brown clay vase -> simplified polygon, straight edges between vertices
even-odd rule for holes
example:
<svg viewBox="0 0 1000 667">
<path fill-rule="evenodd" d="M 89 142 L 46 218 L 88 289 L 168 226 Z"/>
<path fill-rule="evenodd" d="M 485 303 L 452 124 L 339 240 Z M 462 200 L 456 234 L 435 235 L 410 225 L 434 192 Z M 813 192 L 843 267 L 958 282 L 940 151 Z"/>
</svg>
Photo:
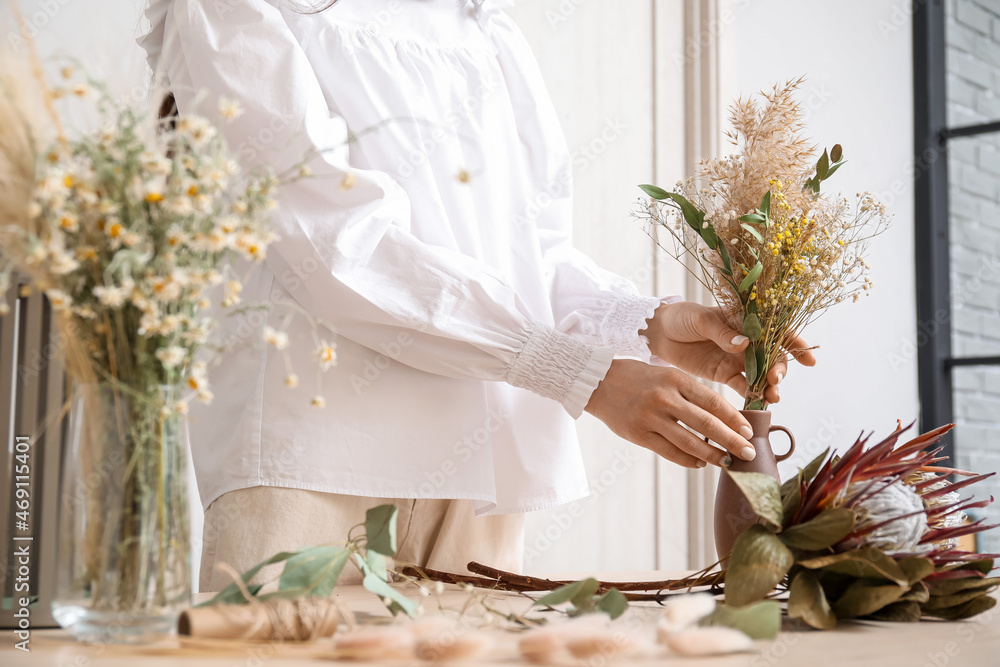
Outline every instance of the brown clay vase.
<svg viewBox="0 0 1000 667">
<path fill-rule="evenodd" d="M 753 435 L 750 441 L 757 453 L 753 461 L 745 461 L 734 456 L 729 470 L 740 472 L 755 472 L 769 475 L 780 482 L 777 466 L 777 462 L 786 460 L 794 451 L 795 441 L 790 431 L 783 426 L 771 425 L 772 413 L 764 410 L 745 410 L 740 413 L 748 420 L 753 430 Z M 715 502 L 714 529 L 717 553 L 725 568 L 725 557 L 729 555 L 736 540 L 746 527 L 757 522 L 758 518 L 745 497 L 725 470 L 720 475 Z M 789 438 L 790 446 L 787 452 L 776 457 L 772 449 L 769 438 L 770 433 L 777 430 L 784 432 Z"/>
</svg>

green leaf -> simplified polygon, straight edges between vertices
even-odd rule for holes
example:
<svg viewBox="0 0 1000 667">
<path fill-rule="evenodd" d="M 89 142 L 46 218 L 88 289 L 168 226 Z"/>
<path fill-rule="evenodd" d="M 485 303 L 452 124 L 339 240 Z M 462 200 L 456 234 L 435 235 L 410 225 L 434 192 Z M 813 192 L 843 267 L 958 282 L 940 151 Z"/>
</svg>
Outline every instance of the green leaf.
<svg viewBox="0 0 1000 667">
<path fill-rule="evenodd" d="M 831 166 L 825 178 L 828 179 L 847 161 L 841 161 Z"/>
<path fill-rule="evenodd" d="M 332 546 L 319 546 L 302 550 L 287 561 L 279 581 L 279 590 L 288 589 L 301 589 L 305 595 L 328 597 L 332 592 L 351 552 L 344 548 Z"/>
<path fill-rule="evenodd" d="M 367 541 L 366 548 L 388 556 L 395 556 L 397 547 L 396 540 L 396 528 L 398 509 L 395 505 L 385 504 L 367 510 L 365 525 Z"/>
<path fill-rule="evenodd" d="M 828 153 L 825 149 L 817 163 L 816 174 L 820 180 L 826 179 L 830 164 Z"/>
<path fill-rule="evenodd" d="M 978 589 L 973 590 L 966 590 L 952 595 L 944 596 L 938 596 L 930 595 L 928 599 L 923 602 L 921 606 L 925 611 L 943 609 L 956 606 L 962 604 L 979 597 L 990 594 L 988 590 Z"/>
<path fill-rule="evenodd" d="M 989 589 L 1000 585 L 1000 578 L 988 578 L 970 577 L 968 578 L 947 580 L 936 582 L 929 582 L 931 596 L 938 597 L 944 597 L 953 595 L 970 590 Z"/>
<path fill-rule="evenodd" d="M 801 495 L 802 486 L 801 484 L 802 476 L 801 472 L 794 477 L 789 479 L 782 485 L 780 490 L 782 501 L 782 525 L 785 526 L 791 521 L 795 513 L 800 507 L 802 498 Z"/>
<path fill-rule="evenodd" d="M 779 484 L 775 479 L 765 474 L 753 472 L 735 472 L 727 469 L 723 471 L 729 475 L 746 498 L 757 515 L 769 528 L 776 530 L 780 527 L 782 515 Z"/>
<path fill-rule="evenodd" d="M 878 549 L 869 547 L 846 552 L 798 561 L 800 566 L 810 569 L 821 569 L 826 572 L 842 574 L 857 578 L 862 577 L 891 581 L 902 587 L 909 587 L 909 578 L 892 557 L 886 555 Z"/>
<path fill-rule="evenodd" d="M 753 313 L 749 313 L 744 317 L 743 328 L 743 333 L 752 341 L 756 341 L 761 337 L 762 329 L 758 316 Z"/>
<path fill-rule="evenodd" d="M 922 557 L 910 557 L 910 558 L 897 559 L 897 563 L 906 576 L 910 584 L 913 585 L 921 581 L 934 571 L 934 562 L 928 558 Z"/>
<path fill-rule="evenodd" d="M 841 144 L 835 144 L 830 152 L 830 158 L 832 162 L 837 163 L 841 162 L 843 154 L 843 150 Z"/>
<path fill-rule="evenodd" d="M 757 358 L 752 344 L 745 349 L 744 353 L 745 369 L 748 386 L 753 386 L 756 381 L 758 376 L 757 362 Z"/>
<path fill-rule="evenodd" d="M 807 483 L 811 482 L 821 468 L 829 453 L 829 448 L 827 448 L 802 469 L 802 479 Z"/>
<path fill-rule="evenodd" d="M 748 410 L 762 410 L 766 407 L 764 401 L 760 400 L 757 400 L 750 403 L 745 409 Z"/>
<path fill-rule="evenodd" d="M 763 214 L 759 213 L 750 213 L 739 217 L 739 222 L 745 223 L 763 225 L 766 223 L 766 218 Z"/>
<path fill-rule="evenodd" d="M 670 196 L 666 190 L 654 185 L 645 184 L 637 186 L 652 198 L 658 200 L 666 199 Z"/>
<path fill-rule="evenodd" d="M 599 598 L 596 604 L 596 609 L 608 614 L 612 620 L 616 619 L 622 615 L 629 607 L 628 602 L 623 594 L 617 589 L 612 588 Z"/>
<path fill-rule="evenodd" d="M 701 235 L 706 244 L 710 249 L 715 250 L 718 248 L 719 241 L 713 226 L 709 224 L 704 226 L 702 230 Z"/>
<path fill-rule="evenodd" d="M 702 230 L 705 213 L 696 207 L 682 195 L 668 192 L 667 196 L 678 204 L 687 223 L 696 231 L 700 234 Z"/>
<path fill-rule="evenodd" d="M 761 234 L 755 228 L 748 224 L 742 223 L 741 227 L 752 235 L 759 243 L 763 243 L 763 238 Z"/>
<path fill-rule="evenodd" d="M 900 601 L 912 601 L 920 603 L 927 602 L 930 598 L 929 588 L 928 588 L 927 584 L 921 581 L 916 581 L 900 599 Z"/>
<path fill-rule="evenodd" d="M 817 516 L 807 522 L 791 526 L 783 531 L 779 536 L 786 545 L 792 548 L 809 551 L 815 551 L 829 548 L 844 539 L 854 528 L 856 517 L 854 511 L 846 508 L 835 508 L 820 512 Z"/>
<path fill-rule="evenodd" d="M 841 619 L 855 618 L 869 615 L 898 600 L 908 589 L 893 583 L 886 584 L 880 581 L 868 579 L 859 579 L 850 584 L 844 593 L 832 606 L 834 613 Z"/>
<path fill-rule="evenodd" d="M 888 605 L 870 615 L 871 618 L 882 621 L 889 622 L 918 622 L 921 618 L 921 612 L 920 605 L 916 602 L 903 600 Z"/>
<path fill-rule="evenodd" d="M 373 593 L 383 600 L 388 599 L 389 601 L 388 607 L 394 616 L 401 611 L 411 617 L 415 617 L 415 611 L 419 604 L 407 598 L 370 570 L 364 576 L 362 583 L 365 589 Z"/>
<path fill-rule="evenodd" d="M 831 629 L 837 625 L 837 619 L 830 606 L 817 574 L 810 570 L 800 570 L 792 581 L 789 592 L 788 607 L 788 614 L 790 618 L 800 618 L 812 627 L 819 629 Z"/>
<path fill-rule="evenodd" d="M 735 543 L 726 574 L 725 599 L 727 604 L 736 607 L 741 607 L 763 600 L 783 579 L 794 562 L 794 555 L 774 534 L 763 525 L 753 524 L 744 531 Z"/>
<path fill-rule="evenodd" d="M 779 633 L 781 626 L 781 608 L 780 603 L 770 600 L 766 600 L 744 607 L 737 608 L 722 604 L 716 606 L 714 611 L 699 622 L 699 626 L 719 626 L 732 628 L 741 631 L 752 639 L 775 639 Z"/>
<path fill-rule="evenodd" d="M 534 606 L 554 606 L 570 601 L 574 601 L 578 599 L 589 598 L 595 594 L 599 587 L 599 582 L 593 578 L 587 578 L 558 588 L 535 601 Z"/>
<path fill-rule="evenodd" d="M 744 278 L 740 285 L 740 293 L 744 292 L 748 290 L 760 275 L 763 269 L 763 265 L 758 261 L 757 263 Z"/>
<path fill-rule="evenodd" d="M 256 595 L 263 585 L 250 585 L 249 583 L 258 572 L 267 565 L 284 561 L 312 548 L 307 547 L 299 551 L 289 552 L 280 552 L 269 558 L 259 563 L 242 574 L 241 577 L 252 595 Z M 209 600 L 196 606 L 206 606 L 218 604 L 245 604 L 247 601 L 235 582 L 226 587 Z"/>
<path fill-rule="evenodd" d="M 728 275 L 732 276 L 732 262 L 728 250 L 723 242 L 720 241 L 718 250 L 723 261 L 723 267 L 725 271 Z"/>
<path fill-rule="evenodd" d="M 763 195 L 759 209 L 765 220 L 764 225 L 766 227 L 770 219 L 771 197 L 771 193 L 769 190 Z"/>
<path fill-rule="evenodd" d="M 756 358 L 756 366 L 758 373 L 758 380 L 767 373 L 766 360 L 766 354 L 763 346 L 756 346 L 755 352 Z"/>
<path fill-rule="evenodd" d="M 942 609 L 921 609 L 925 615 L 948 620 L 961 620 L 973 617 L 988 610 L 993 608 L 997 603 L 997 599 L 991 596 L 985 595 L 955 606 Z"/>
</svg>

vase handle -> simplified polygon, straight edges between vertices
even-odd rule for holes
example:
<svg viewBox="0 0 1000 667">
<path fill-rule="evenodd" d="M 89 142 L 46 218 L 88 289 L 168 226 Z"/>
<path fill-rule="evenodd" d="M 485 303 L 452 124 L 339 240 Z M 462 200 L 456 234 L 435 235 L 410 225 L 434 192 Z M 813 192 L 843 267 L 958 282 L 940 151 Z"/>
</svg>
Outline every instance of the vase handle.
<svg viewBox="0 0 1000 667">
<path fill-rule="evenodd" d="M 790 445 L 788 452 L 779 456 L 777 454 L 775 457 L 776 462 L 781 462 L 786 460 L 794 453 L 795 447 L 795 441 L 794 437 L 788 428 L 778 425 L 772 425 L 769 429 L 769 434 L 777 430 L 784 432 L 788 436 Z"/>
</svg>

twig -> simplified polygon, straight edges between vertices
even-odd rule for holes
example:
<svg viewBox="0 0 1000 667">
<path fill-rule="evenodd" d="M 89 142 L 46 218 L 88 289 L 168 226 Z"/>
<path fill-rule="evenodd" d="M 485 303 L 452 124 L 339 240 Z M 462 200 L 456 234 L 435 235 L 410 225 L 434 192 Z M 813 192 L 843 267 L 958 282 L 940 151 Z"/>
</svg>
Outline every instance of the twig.
<svg viewBox="0 0 1000 667">
<path fill-rule="evenodd" d="M 523 593 L 528 592 L 547 592 L 574 582 L 567 580 L 553 580 L 526 576 L 504 571 L 471 561 L 467 566 L 469 570 L 483 576 L 458 574 L 430 569 L 405 566 L 398 571 L 403 575 L 458 585 L 471 585 L 479 588 Z M 598 592 L 602 593 L 614 588 L 619 590 L 629 602 L 647 601 L 660 602 L 678 592 L 684 592 L 692 588 L 707 586 L 710 592 L 716 594 L 721 592 L 724 579 L 724 571 L 705 575 L 700 573 L 683 579 L 638 582 L 599 582 Z M 652 593 L 644 591 L 657 591 Z"/>
<path fill-rule="evenodd" d="M 698 574 L 680 579 L 653 581 L 627 582 L 613 582 L 599 581 L 600 586 L 599 591 L 604 592 L 612 587 L 622 591 L 649 591 L 678 590 L 704 586 L 719 586 L 724 580 L 724 572 L 720 571 L 712 574 Z M 470 562 L 467 566 L 470 571 L 513 586 L 518 586 L 517 590 L 551 590 L 574 582 L 534 578 L 504 571 L 474 562 Z"/>
</svg>

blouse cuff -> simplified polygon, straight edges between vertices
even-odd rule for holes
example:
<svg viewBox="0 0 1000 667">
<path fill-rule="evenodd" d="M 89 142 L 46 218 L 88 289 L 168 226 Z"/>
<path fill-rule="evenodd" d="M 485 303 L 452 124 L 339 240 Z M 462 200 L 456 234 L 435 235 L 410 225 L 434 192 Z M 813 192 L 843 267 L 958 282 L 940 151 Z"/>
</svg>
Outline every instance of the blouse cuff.
<svg viewBox="0 0 1000 667">
<path fill-rule="evenodd" d="M 554 329 L 537 324 L 532 330 L 523 347 L 509 367 L 506 380 L 513 386 L 525 389 L 560 403 L 574 419 L 580 417 L 593 392 L 604 378 L 614 358 L 614 351 L 589 345 Z"/>
<path fill-rule="evenodd" d="M 648 339 L 637 332 L 647 328 L 646 321 L 652 317 L 659 306 L 677 302 L 683 299 L 679 296 L 671 296 L 660 298 L 635 295 L 624 295 L 616 300 L 606 314 L 602 322 L 601 329 L 602 344 L 614 350 L 620 355 L 636 358 L 647 363 L 652 363 L 654 358 L 648 347 Z"/>
</svg>

